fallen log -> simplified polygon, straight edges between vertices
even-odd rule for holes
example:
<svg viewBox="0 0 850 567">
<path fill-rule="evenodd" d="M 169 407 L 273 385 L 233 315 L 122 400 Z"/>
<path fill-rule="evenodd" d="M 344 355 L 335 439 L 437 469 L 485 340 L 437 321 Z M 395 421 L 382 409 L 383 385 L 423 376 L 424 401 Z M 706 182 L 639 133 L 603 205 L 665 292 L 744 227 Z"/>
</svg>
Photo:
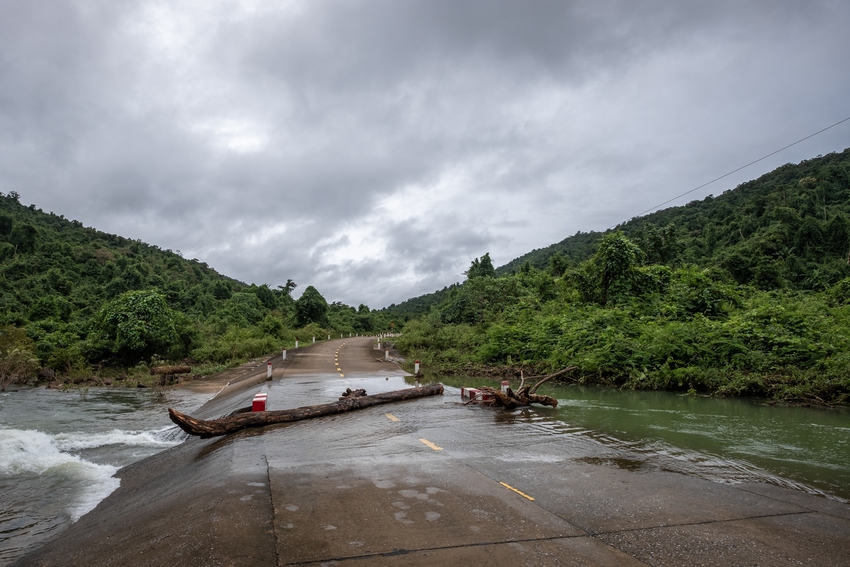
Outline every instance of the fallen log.
<svg viewBox="0 0 850 567">
<path fill-rule="evenodd" d="M 184 414 L 172 408 L 168 408 L 170 419 L 187 433 L 205 438 L 229 434 L 245 428 L 292 422 L 365 408 L 377 405 L 435 395 L 440 395 L 444 392 L 442 384 L 434 384 L 428 386 L 392 391 L 379 394 L 345 397 L 336 402 L 284 410 L 239 413 L 215 420 L 200 420 Z"/>
<path fill-rule="evenodd" d="M 549 375 L 535 378 L 542 378 L 530 387 L 525 385 L 525 377 L 521 372 L 521 383 L 516 393 L 509 387 L 504 391 L 490 387 L 480 387 L 481 394 L 489 394 L 488 399 L 478 401 L 485 405 L 504 407 L 510 409 L 527 406 L 533 403 L 554 407 L 558 406 L 558 400 L 550 396 L 537 394 L 535 393 L 539 386 L 552 379 L 559 377 L 576 368 L 576 366 L 570 366 Z M 477 400 L 475 398 L 469 402 Z"/>
<path fill-rule="evenodd" d="M 181 365 L 177 366 L 163 366 L 155 367 L 150 369 L 150 375 L 164 375 L 183 374 L 191 372 L 191 366 L 186 366 Z"/>
</svg>

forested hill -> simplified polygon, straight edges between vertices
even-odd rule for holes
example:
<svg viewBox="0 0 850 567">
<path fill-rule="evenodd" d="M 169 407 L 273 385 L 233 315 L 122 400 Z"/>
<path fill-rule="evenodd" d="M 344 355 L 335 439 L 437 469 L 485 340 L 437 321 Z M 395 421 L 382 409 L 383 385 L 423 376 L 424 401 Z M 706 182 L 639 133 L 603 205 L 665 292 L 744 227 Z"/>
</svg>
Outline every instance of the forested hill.
<svg viewBox="0 0 850 567">
<path fill-rule="evenodd" d="M 850 149 L 793 164 L 787 164 L 755 180 L 744 183 L 715 197 L 711 196 L 630 220 L 606 232 L 579 232 L 545 248 L 533 250 L 494 270 L 497 276 L 516 273 L 525 265 L 559 275 L 587 260 L 596 252 L 600 238 L 605 234 L 620 231 L 634 241 L 646 254 L 645 263 L 660 263 L 674 266 L 686 264 L 724 269 L 738 284 L 750 284 L 763 288 L 822 289 L 849 275 L 850 230 Z M 444 299 L 451 288 L 445 289 L 390 306 L 387 311 L 402 318 L 425 313 Z"/>
<path fill-rule="evenodd" d="M 3 324 L 23 325 L 39 314 L 51 315 L 79 309 L 90 310 L 124 292 L 135 289 L 155 289 L 166 295 L 173 306 L 180 306 L 190 312 L 207 313 L 216 300 L 228 299 L 234 291 L 246 288 L 245 284 L 224 276 L 196 259 L 185 260 L 177 253 L 84 226 L 81 222 L 44 212 L 33 205 L 26 207 L 20 204 L 18 193 L 12 192 L 8 195 L 0 195 L 0 258 Z"/>
<path fill-rule="evenodd" d="M 850 217 L 850 149 L 793 164 L 787 164 L 754 180 L 742 184 L 717 196 L 666 209 L 622 223 L 616 228 L 640 245 L 647 254 L 648 261 L 668 264 L 689 263 L 704 267 L 717 266 L 724 268 L 738 283 L 756 285 L 763 288 L 791 287 L 798 289 L 817 289 L 835 282 L 849 274 L 847 267 L 850 244 L 848 225 Z M 556 244 L 527 253 L 498 268 L 495 272 L 500 275 L 517 272 L 526 262 L 538 269 L 554 269 L 561 272 L 586 260 L 594 253 L 602 232 L 579 233 Z"/>
<path fill-rule="evenodd" d="M 314 287 L 308 286 L 297 302 L 289 296 L 296 284 L 290 280 L 283 286 L 249 285 L 220 274 L 199 259 L 184 260 L 179 253 L 83 226 L 80 222 L 20 204 L 19 193 L 0 194 L 0 389 L 13 380 L 32 379 L 37 370 L 49 376 L 91 376 L 92 368 L 146 365 L 166 360 L 195 363 L 228 364 L 273 352 L 298 337 L 304 340 L 329 334 L 372 331 L 387 322 L 363 305 L 358 309 L 338 303 L 329 304 Z"/>
<path fill-rule="evenodd" d="M 488 254 L 473 260 L 463 284 L 402 304 L 405 326 L 397 347 L 408 357 L 419 359 L 434 372 L 465 373 L 500 365 L 502 374 L 543 374 L 571 366 L 570 380 L 632 388 L 675 389 L 724 395 L 735 394 L 760 395 L 805 403 L 846 403 L 850 398 L 850 266 L 850 149 L 793 165 L 787 165 L 726 193 L 631 220 L 604 234 L 579 234 L 551 247 L 531 253 L 496 271 Z"/>
</svg>

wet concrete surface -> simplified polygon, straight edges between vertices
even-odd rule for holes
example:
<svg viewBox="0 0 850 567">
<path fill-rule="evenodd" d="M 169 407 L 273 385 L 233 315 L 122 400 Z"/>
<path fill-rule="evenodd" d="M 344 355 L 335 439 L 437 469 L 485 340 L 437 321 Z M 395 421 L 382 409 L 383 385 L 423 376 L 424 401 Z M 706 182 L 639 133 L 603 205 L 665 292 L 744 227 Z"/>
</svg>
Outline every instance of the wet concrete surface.
<svg viewBox="0 0 850 567">
<path fill-rule="evenodd" d="M 246 565 L 850 565 L 850 505 L 766 484 L 726 485 L 645 466 L 640 455 L 625 455 L 584 436 L 557 435 L 539 423 L 546 410 L 505 411 L 462 405 L 458 390 L 447 387 L 446 395 L 392 404 L 307 421 L 242 431 L 230 436 L 206 440 L 196 439 L 120 470 L 121 487 L 94 510 L 42 548 L 18 561 L 17 565 Z M 254 392 L 268 391 L 270 410 L 335 401 L 345 388 L 365 388 L 369 394 L 410 387 L 410 378 L 372 349 L 368 338 L 323 342 L 273 360 L 273 381 L 266 381 L 266 364 L 242 367 L 224 384 L 205 384 L 208 389 L 225 388 L 196 414 L 209 419 L 249 404 Z"/>
</svg>

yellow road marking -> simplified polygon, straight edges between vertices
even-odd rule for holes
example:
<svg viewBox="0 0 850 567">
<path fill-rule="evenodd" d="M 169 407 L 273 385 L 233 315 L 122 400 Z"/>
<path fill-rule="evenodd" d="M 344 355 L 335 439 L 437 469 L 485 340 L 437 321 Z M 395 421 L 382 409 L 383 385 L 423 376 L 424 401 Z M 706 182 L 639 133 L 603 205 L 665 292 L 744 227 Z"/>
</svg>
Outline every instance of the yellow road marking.
<svg viewBox="0 0 850 567">
<path fill-rule="evenodd" d="M 399 418 L 398 418 L 392 414 L 388 413 L 386 414 L 385 414 L 387 418 L 394 422 L 398 422 L 399 420 Z"/>
<path fill-rule="evenodd" d="M 525 498 L 531 501 L 532 501 L 536 500 L 534 498 L 507 484 L 503 482 L 498 483 Z"/>
<path fill-rule="evenodd" d="M 340 377 L 344 377 L 346 376 L 342 373 L 340 373 Z"/>
<path fill-rule="evenodd" d="M 418 440 L 430 448 L 436 451 L 440 451 L 444 449 L 443 448 L 438 446 L 424 438 L 421 438 Z"/>
</svg>

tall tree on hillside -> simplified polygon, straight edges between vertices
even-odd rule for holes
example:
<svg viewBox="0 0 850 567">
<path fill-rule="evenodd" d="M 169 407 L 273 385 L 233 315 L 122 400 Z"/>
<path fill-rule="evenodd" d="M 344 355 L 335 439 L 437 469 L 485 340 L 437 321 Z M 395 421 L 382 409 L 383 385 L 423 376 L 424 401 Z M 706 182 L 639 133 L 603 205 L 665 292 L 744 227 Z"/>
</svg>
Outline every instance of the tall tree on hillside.
<svg viewBox="0 0 850 567">
<path fill-rule="evenodd" d="M 284 295 L 291 296 L 291 292 L 298 286 L 292 279 L 287 279 L 286 285 L 282 286 L 278 286 L 278 288 Z"/>
<path fill-rule="evenodd" d="M 573 280 L 585 301 L 592 301 L 604 305 L 620 296 L 636 291 L 638 280 L 637 268 L 642 264 L 645 257 L 644 252 L 621 232 L 617 231 L 603 236 L 596 254 L 572 274 Z"/>
<path fill-rule="evenodd" d="M 472 262 L 470 268 L 464 273 L 467 275 L 467 279 L 472 279 L 480 277 L 495 277 L 495 269 L 493 265 L 488 252 L 483 255 L 480 260 L 476 257 Z"/>
<path fill-rule="evenodd" d="M 277 306 L 277 302 L 274 294 L 266 283 L 259 286 L 252 285 L 250 289 L 267 309 L 275 309 Z"/>
<path fill-rule="evenodd" d="M 639 231 L 636 243 L 643 251 L 646 256 L 646 262 L 650 264 L 660 263 L 665 264 L 669 263 L 675 255 L 677 243 L 676 238 L 676 225 L 671 223 L 662 227 L 649 223 Z"/>
<path fill-rule="evenodd" d="M 35 227 L 27 223 L 15 224 L 10 233 L 9 238 L 10 242 L 17 247 L 17 253 L 29 253 L 35 251 L 36 247 L 37 239 L 39 232 Z"/>
<path fill-rule="evenodd" d="M 329 307 L 325 298 L 312 286 L 308 286 L 304 291 L 299 299 L 295 301 L 296 316 L 299 327 L 312 323 L 316 323 L 320 325 L 327 325 L 327 315 Z"/>
</svg>

